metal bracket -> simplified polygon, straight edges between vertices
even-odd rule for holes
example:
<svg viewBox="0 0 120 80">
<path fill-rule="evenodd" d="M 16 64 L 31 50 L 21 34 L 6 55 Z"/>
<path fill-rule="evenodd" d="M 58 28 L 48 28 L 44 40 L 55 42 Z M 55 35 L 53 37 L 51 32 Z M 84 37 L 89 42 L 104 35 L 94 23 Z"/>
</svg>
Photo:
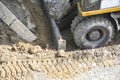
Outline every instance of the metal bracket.
<svg viewBox="0 0 120 80">
<path fill-rule="evenodd" d="M 58 50 L 62 50 L 66 51 L 66 40 L 62 39 L 59 39 L 57 43 L 58 43 Z"/>
<path fill-rule="evenodd" d="M 57 49 L 59 50 L 63 50 L 66 51 L 66 40 L 62 38 L 62 36 L 56 23 L 54 19 L 52 17 L 50 20 L 52 32 L 55 38 L 55 41 L 57 45 Z"/>
</svg>

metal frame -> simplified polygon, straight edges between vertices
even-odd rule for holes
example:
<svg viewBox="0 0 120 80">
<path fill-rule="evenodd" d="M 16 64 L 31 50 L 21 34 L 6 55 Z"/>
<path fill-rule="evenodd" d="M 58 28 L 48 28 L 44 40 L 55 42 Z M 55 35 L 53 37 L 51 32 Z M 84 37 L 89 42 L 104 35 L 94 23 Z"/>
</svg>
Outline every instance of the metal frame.
<svg viewBox="0 0 120 80">
<path fill-rule="evenodd" d="M 55 21 L 50 15 L 46 5 L 45 4 L 44 0 L 41 0 L 43 7 L 45 11 L 44 11 L 46 15 L 51 26 L 51 30 L 53 35 L 54 43 L 55 41 L 55 46 L 57 47 L 57 50 L 62 50 L 66 51 L 66 41 L 67 40 L 63 39 L 58 26 Z M 56 45 L 57 45 L 57 46 L 56 46 Z"/>
</svg>

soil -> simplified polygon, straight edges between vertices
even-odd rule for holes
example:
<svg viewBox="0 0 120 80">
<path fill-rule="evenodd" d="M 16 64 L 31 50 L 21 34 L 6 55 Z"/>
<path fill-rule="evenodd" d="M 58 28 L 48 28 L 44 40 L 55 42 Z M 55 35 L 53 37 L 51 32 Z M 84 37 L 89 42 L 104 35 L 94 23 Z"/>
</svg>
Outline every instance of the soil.
<svg viewBox="0 0 120 80">
<path fill-rule="evenodd" d="M 28 42 L 23 40 L 12 31 L 9 28 L 4 22 L 0 21 L 0 80 L 120 80 L 120 76 L 119 78 L 120 72 L 120 42 L 119 38 L 120 36 L 120 32 L 117 32 L 117 34 L 110 44 L 108 44 L 103 47 L 95 49 L 84 50 L 80 50 L 76 47 L 74 42 L 69 28 L 62 31 L 61 31 L 63 36 L 67 41 L 67 52 L 54 50 L 51 39 L 51 34 L 47 20 L 42 11 L 42 9 L 37 8 L 41 5 L 37 3 L 36 4 L 36 0 L 26 0 L 25 2 L 21 0 L 0 0 L 5 4 L 6 2 L 6 6 L 31 30 L 38 38 L 36 41 L 29 43 Z M 32 6 L 28 8 L 29 5 L 34 5 Z M 15 4 L 17 7 L 14 8 Z"/>
</svg>

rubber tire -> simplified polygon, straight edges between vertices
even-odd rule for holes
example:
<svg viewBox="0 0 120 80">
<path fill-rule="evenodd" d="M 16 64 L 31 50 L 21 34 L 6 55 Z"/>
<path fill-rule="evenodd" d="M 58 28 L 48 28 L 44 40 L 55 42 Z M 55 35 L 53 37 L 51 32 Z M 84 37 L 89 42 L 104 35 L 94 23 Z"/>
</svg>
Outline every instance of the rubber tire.
<svg viewBox="0 0 120 80">
<path fill-rule="evenodd" d="M 84 18 L 81 16 L 79 17 L 78 15 L 77 18 L 76 16 L 72 22 L 71 27 L 71 31 L 73 35 L 75 29 L 78 25 Z"/>
<path fill-rule="evenodd" d="M 112 24 L 108 19 L 101 16 L 93 16 L 95 17 L 91 17 L 87 18 L 79 23 L 77 27 L 76 26 L 73 32 L 73 36 L 76 44 L 79 48 L 84 49 L 88 49 L 100 47 L 104 45 L 105 43 L 110 42 L 113 37 L 114 31 L 113 25 Z M 104 35 L 103 39 L 100 40 L 102 41 L 89 42 L 91 41 L 86 40 L 86 34 L 92 29 L 94 28 L 96 29 L 100 29 L 104 30 L 105 37 Z"/>
</svg>

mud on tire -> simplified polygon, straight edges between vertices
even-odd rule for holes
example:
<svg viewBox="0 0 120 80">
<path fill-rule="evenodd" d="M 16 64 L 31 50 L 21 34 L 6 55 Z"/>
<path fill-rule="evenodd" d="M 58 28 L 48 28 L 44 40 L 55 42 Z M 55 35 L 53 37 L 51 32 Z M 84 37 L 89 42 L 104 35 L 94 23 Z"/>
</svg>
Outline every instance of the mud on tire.
<svg viewBox="0 0 120 80">
<path fill-rule="evenodd" d="M 74 28 L 72 32 L 73 32 L 73 36 L 76 44 L 78 47 L 87 49 L 99 47 L 103 46 L 104 44 L 110 41 L 111 41 L 111 40 L 113 36 L 114 31 L 113 26 L 109 20 L 108 19 L 101 16 L 94 16 L 96 17 L 91 17 L 87 18 L 84 20 L 83 20 L 77 24 L 75 25 L 78 26 Z"/>
</svg>

